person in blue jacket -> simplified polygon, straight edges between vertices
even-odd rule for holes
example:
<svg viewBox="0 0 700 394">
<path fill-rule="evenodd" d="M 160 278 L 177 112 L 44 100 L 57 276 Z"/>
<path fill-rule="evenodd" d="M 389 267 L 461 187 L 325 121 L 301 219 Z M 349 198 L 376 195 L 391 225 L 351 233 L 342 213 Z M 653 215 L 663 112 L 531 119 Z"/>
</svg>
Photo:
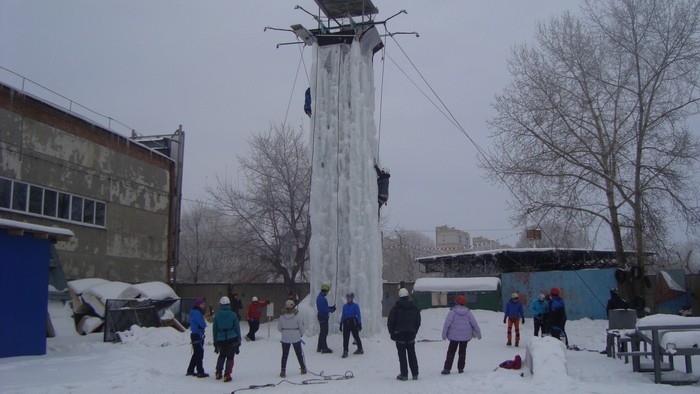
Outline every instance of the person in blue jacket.
<svg viewBox="0 0 700 394">
<path fill-rule="evenodd" d="M 240 323 L 237 314 L 231 309 L 231 300 L 225 296 L 220 299 L 220 308 L 214 318 L 212 330 L 214 336 L 215 352 L 219 353 L 216 366 L 216 372 L 215 376 L 217 380 L 224 378 L 224 382 L 229 382 L 232 380 L 231 375 L 234 364 L 234 360 L 235 354 L 239 352 L 241 341 Z"/>
<path fill-rule="evenodd" d="M 201 378 L 205 378 L 209 376 L 208 374 L 204 372 L 203 365 L 204 347 L 205 329 L 207 325 L 204 316 L 205 300 L 202 298 L 196 298 L 195 303 L 190 312 L 190 318 L 191 342 L 193 351 L 186 375 Z"/>
<path fill-rule="evenodd" d="M 358 304 L 354 303 L 354 293 L 346 293 L 346 303 L 343 307 L 340 323 L 340 330 L 343 334 L 343 351 L 342 358 L 348 357 L 349 338 L 351 333 L 358 348 L 353 354 L 359 355 L 364 353 L 359 333 L 362 329 L 362 325 L 360 309 Z"/>
<path fill-rule="evenodd" d="M 540 294 L 538 299 L 533 300 L 530 306 L 530 310 L 533 314 L 534 334 L 535 337 L 539 336 L 540 330 L 543 337 L 545 332 L 547 313 L 549 309 L 549 304 L 545 298 L 545 294 Z"/>
<path fill-rule="evenodd" d="M 515 328 L 515 346 L 519 347 L 520 335 L 519 326 L 521 319 L 523 325 L 525 322 L 524 313 L 522 305 L 520 302 L 518 293 L 512 293 L 511 298 L 506 304 L 503 321 L 504 325 L 508 321 L 507 332 L 507 346 L 512 346 L 512 329 Z"/>
<path fill-rule="evenodd" d="M 330 307 L 326 298 L 330 289 L 329 285 L 324 283 L 321 287 L 321 290 L 317 296 L 316 300 L 317 312 L 317 318 L 319 322 L 320 328 L 317 347 L 317 352 L 326 353 L 332 353 L 332 350 L 328 348 L 326 339 L 329 331 L 329 315 L 337 310 L 336 309 L 335 305 L 331 306 Z"/>
</svg>

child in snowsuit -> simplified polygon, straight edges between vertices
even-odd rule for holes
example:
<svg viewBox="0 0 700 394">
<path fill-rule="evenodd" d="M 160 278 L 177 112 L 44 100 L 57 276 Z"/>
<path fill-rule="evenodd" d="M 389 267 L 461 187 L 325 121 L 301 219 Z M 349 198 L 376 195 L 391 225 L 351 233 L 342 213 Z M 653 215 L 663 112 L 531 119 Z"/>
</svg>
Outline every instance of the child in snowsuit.
<svg viewBox="0 0 700 394">
<path fill-rule="evenodd" d="M 299 363 L 302 375 L 307 373 L 303 355 L 302 344 L 301 338 L 304 332 L 304 324 L 302 319 L 297 315 L 297 311 L 293 300 L 286 300 L 285 306 L 279 319 L 277 327 L 281 334 L 282 353 L 280 377 L 286 377 L 286 365 L 291 345 L 293 346 L 297 359 Z"/>
<path fill-rule="evenodd" d="M 533 300 L 530 306 L 530 309 L 533 315 L 534 333 L 535 337 L 539 336 L 540 330 L 544 337 L 545 331 L 545 323 L 546 317 L 549 307 L 549 303 L 545 299 L 545 294 L 540 294 L 538 299 Z"/>
<path fill-rule="evenodd" d="M 229 382 L 232 380 L 231 375 L 234 364 L 234 357 L 237 352 L 241 342 L 241 337 L 239 321 L 237 315 L 231 308 L 231 302 L 229 298 L 225 296 L 220 299 L 220 310 L 216 313 L 213 323 L 213 331 L 215 347 L 215 352 L 219 353 L 216 366 L 216 372 L 215 376 L 217 380 L 221 379 L 223 374 L 224 382 Z"/>
<path fill-rule="evenodd" d="M 207 378 L 209 375 L 205 373 L 203 368 L 204 342 L 206 323 L 204 319 L 204 309 L 206 306 L 204 298 L 196 298 L 195 303 L 190 312 L 190 316 L 191 342 L 193 351 L 189 365 L 186 374 L 188 376 L 194 376 L 200 378 Z"/>
<path fill-rule="evenodd" d="M 466 300 L 463 295 L 458 295 L 455 299 L 456 305 L 451 309 L 446 318 L 443 326 L 442 335 L 442 340 L 449 339 L 449 344 L 442 374 L 444 375 L 449 374 L 454 360 L 455 353 L 459 348 L 457 368 L 459 373 L 463 373 L 466 359 L 466 349 L 469 341 L 473 338 L 481 339 L 481 333 L 477 322 L 470 310 L 465 306 Z"/>
<path fill-rule="evenodd" d="M 420 311 L 417 307 L 414 302 L 409 299 L 409 294 L 406 288 L 399 289 L 399 299 L 390 311 L 387 321 L 388 329 L 392 340 L 395 341 L 400 365 L 400 374 L 395 378 L 405 382 L 408 378 L 408 372 L 409 366 L 411 371 L 413 380 L 418 380 L 418 364 L 415 349 L 415 338 L 418 330 L 421 324 L 421 318 Z"/>
<path fill-rule="evenodd" d="M 353 353 L 357 355 L 363 354 L 363 349 L 361 340 L 359 336 L 359 332 L 362 328 L 361 316 L 358 304 L 354 303 L 354 293 L 350 293 L 346 294 L 346 303 L 343 307 L 340 323 L 340 330 L 343 334 L 343 351 L 342 358 L 348 357 L 349 339 L 351 333 L 357 346 L 357 350 Z"/>
<path fill-rule="evenodd" d="M 252 303 L 248 306 L 247 313 L 247 318 L 249 326 L 249 332 L 245 335 L 246 340 L 251 341 L 255 341 L 256 339 L 255 335 L 259 328 L 260 324 L 260 319 L 262 315 L 261 309 L 266 307 L 269 303 L 267 300 L 259 302 L 257 297 L 253 296 L 252 299 Z"/>
<path fill-rule="evenodd" d="M 503 321 L 504 325 L 508 320 L 507 333 L 507 346 L 512 346 L 512 329 L 515 328 L 515 346 L 518 347 L 520 339 L 519 325 L 521 319 L 523 325 L 525 322 L 524 313 L 522 305 L 519 300 L 519 297 L 517 293 L 512 293 L 510 301 L 506 303 Z"/>
</svg>

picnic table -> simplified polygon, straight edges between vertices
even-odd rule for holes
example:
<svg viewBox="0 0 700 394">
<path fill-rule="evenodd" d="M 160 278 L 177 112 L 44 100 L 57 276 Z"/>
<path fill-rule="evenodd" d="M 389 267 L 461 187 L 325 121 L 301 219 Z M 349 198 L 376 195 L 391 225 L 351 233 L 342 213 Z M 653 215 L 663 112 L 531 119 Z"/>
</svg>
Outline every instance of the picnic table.
<svg viewBox="0 0 700 394">
<path fill-rule="evenodd" d="M 695 384 L 699 378 L 692 374 L 692 356 L 700 354 L 700 318 L 684 317 L 672 315 L 653 315 L 639 320 L 634 332 L 627 334 L 630 338 L 631 350 L 620 354 L 632 357 L 633 367 L 634 372 L 654 372 L 654 383 L 680 384 Z M 674 371 L 673 356 L 684 356 L 686 373 L 676 371 L 672 374 L 664 375 L 661 371 Z M 642 366 L 640 359 L 642 357 L 652 356 L 653 368 L 647 369 Z M 663 356 L 668 357 L 668 363 L 663 362 Z M 645 344 L 645 351 L 640 350 L 641 344 Z"/>
</svg>

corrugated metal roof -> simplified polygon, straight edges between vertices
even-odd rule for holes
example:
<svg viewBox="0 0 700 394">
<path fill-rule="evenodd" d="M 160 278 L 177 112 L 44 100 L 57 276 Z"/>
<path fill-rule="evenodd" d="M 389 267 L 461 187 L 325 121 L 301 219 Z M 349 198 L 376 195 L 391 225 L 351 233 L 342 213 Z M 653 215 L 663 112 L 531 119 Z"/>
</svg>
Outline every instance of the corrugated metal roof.
<svg viewBox="0 0 700 394">
<path fill-rule="evenodd" d="M 71 230 L 55 227 L 46 226 L 0 218 L 0 229 L 5 229 L 13 232 L 34 234 L 39 236 L 43 235 L 63 241 L 68 239 L 74 236 L 74 234 Z"/>
</svg>

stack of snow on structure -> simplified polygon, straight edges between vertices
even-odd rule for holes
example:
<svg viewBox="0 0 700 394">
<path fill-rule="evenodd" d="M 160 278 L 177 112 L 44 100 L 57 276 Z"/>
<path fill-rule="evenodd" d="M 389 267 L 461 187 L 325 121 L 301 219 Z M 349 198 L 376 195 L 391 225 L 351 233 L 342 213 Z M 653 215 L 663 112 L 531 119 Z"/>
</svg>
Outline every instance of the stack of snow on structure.
<svg viewBox="0 0 700 394">
<path fill-rule="evenodd" d="M 302 315 L 312 334 L 319 331 L 315 320 L 314 301 L 322 283 L 327 283 L 332 287 L 327 299 L 331 305 L 337 303 L 339 308 L 346 292 L 354 292 L 362 311 L 363 335 L 377 334 L 381 329 L 382 271 L 381 241 L 378 222 L 377 177 L 374 167 L 378 145 L 377 132 L 374 121 L 374 77 L 372 60 L 373 52 L 369 46 L 364 48 L 356 39 L 352 45 L 346 44 L 322 46 L 314 45 L 314 64 L 311 81 L 314 100 L 311 130 L 312 166 L 313 170 L 310 208 L 312 235 L 310 245 L 311 295 L 301 307 Z M 331 330 L 337 330 L 337 324 L 330 324 Z"/>
</svg>

